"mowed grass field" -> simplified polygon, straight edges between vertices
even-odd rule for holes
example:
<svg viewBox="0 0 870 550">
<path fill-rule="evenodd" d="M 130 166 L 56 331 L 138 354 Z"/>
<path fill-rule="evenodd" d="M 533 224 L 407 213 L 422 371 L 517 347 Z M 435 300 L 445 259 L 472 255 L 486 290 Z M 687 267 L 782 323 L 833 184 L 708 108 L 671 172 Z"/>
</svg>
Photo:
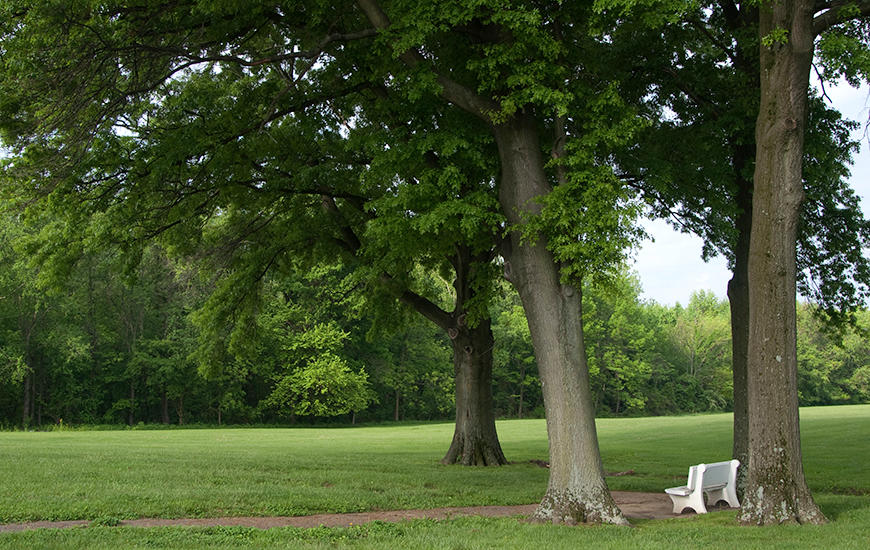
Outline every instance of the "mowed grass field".
<svg viewBox="0 0 870 550">
<path fill-rule="evenodd" d="M 438 464 L 452 437 L 453 424 L 389 425 L 351 428 L 233 429 L 22 432 L 0 432 L 0 523 L 40 520 L 89 519 L 108 526 L 120 519 L 237 516 L 269 516 L 493 504 L 527 504 L 537 502 L 546 488 L 547 471 L 528 461 L 547 458 L 546 426 L 544 420 L 511 420 L 498 423 L 501 442 L 511 464 L 500 468 L 471 468 Z M 394 524 L 377 523 L 346 529 L 338 529 L 156 528 L 93 527 L 0 534 L 0 548 L 303 548 L 307 547 L 506 548 L 671 548 L 684 546 L 722 548 L 870 548 L 870 405 L 802 409 L 801 413 L 804 462 L 810 486 L 831 523 L 821 527 L 742 528 L 735 525 L 734 512 L 658 521 L 635 521 L 636 529 L 584 526 L 573 528 L 530 524 L 513 519 L 461 518 L 449 521 L 417 521 Z M 605 469 L 610 472 L 633 470 L 635 474 L 607 478 L 612 490 L 660 491 L 684 481 L 688 465 L 730 458 L 731 415 L 721 415 L 598 420 L 599 436 Z"/>
</svg>

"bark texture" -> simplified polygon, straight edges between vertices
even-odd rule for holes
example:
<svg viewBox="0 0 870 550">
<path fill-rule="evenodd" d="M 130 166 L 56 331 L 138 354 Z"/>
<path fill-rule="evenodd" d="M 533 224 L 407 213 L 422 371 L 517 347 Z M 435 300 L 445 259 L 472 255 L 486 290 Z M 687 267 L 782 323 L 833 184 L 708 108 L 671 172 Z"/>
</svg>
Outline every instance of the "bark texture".
<svg viewBox="0 0 870 550">
<path fill-rule="evenodd" d="M 452 338 L 455 375 L 456 418 L 453 441 L 441 462 L 445 464 L 477 465 L 481 466 L 502 465 L 508 463 L 498 441 L 493 410 L 492 383 L 492 351 L 495 343 L 488 318 L 472 329 L 463 322 L 451 333 Z"/>
<path fill-rule="evenodd" d="M 761 47 L 761 102 L 756 127 L 756 158 L 749 267 L 750 322 L 748 368 L 749 460 L 747 489 L 738 519 L 744 524 L 767 525 L 787 522 L 818 523 L 826 521 L 811 497 L 803 473 L 800 443 L 797 386 L 796 327 L 796 240 L 800 206 L 803 199 L 802 176 L 803 139 L 806 116 L 807 92 L 813 49 L 813 0 L 780 0 L 764 6 L 760 11 L 760 37 L 769 44 Z"/>
<path fill-rule="evenodd" d="M 598 522 L 620 524 L 628 523 L 608 490 L 601 461 L 594 418 L 594 410 L 584 349 L 581 316 L 581 297 L 579 289 L 561 283 L 559 270 L 541 235 L 535 241 L 523 240 L 515 230 L 510 236 L 506 254 L 506 275 L 518 291 L 526 313 L 542 383 L 550 450 L 550 474 L 547 491 L 534 515 L 537 520 L 558 523 Z M 551 191 L 544 173 L 540 145 L 533 120 L 522 113 L 494 128 L 502 169 L 499 195 L 501 206 L 511 225 L 523 225 L 524 215 L 537 213 L 541 206 L 534 200 Z"/>
</svg>

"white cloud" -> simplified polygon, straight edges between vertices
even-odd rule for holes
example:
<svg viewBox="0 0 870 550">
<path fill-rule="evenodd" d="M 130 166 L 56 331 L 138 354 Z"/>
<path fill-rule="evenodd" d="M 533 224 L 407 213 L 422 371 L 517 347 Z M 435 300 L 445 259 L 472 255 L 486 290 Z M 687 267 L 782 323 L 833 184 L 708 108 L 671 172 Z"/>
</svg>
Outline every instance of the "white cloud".
<svg viewBox="0 0 870 550">
<path fill-rule="evenodd" d="M 654 240 L 645 242 L 637 254 L 633 268 L 638 273 L 643 289 L 643 297 L 663 304 L 672 305 L 679 303 L 686 306 L 693 291 L 700 290 L 712 290 L 716 295 L 725 298 L 727 290 L 727 283 L 731 276 L 725 260 L 719 256 L 706 263 L 701 259 L 702 240 L 696 236 L 677 232 L 663 220 L 651 220 L 644 222 L 644 226 Z"/>
</svg>

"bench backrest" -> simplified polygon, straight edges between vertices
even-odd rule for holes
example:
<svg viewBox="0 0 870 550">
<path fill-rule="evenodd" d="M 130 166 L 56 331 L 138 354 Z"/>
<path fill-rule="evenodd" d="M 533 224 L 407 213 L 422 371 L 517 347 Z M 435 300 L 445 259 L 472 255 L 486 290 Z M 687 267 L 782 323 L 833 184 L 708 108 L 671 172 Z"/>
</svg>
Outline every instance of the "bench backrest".
<svg viewBox="0 0 870 550">
<path fill-rule="evenodd" d="M 736 476 L 736 471 L 739 461 L 735 460 L 726 461 L 708 464 L 700 464 L 696 467 L 703 476 L 702 486 L 723 485 L 733 483 Z M 694 488 L 694 482 L 697 480 L 689 479 L 689 486 Z M 692 473 L 690 470 L 690 478 Z"/>
</svg>

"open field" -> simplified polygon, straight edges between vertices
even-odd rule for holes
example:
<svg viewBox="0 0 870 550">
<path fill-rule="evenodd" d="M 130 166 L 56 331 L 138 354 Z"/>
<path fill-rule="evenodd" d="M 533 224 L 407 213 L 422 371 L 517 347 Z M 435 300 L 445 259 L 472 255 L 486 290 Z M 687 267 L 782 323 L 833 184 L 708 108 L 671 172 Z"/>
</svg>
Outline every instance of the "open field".
<svg viewBox="0 0 870 550">
<path fill-rule="evenodd" d="M 528 504 L 538 500 L 546 487 L 547 471 L 528 461 L 546 458 L 546 434 L 543 420 L 513 420 L 498 423 L 499 433 L 511 466 L 493 469 L 438 465 L 452 435 L 452 424 L 434 424 L 322 429 L 239 429 L 93 432 L 0 433 L 0 523 L 34 520 L 91 519 L 108 526 L 120 519 L 159 517 L 267 516 L 495 504 Z M 865 548 L 870 536 L 870 471 L 865 464 L 870 452 L 870 405 L 802 409 L 802 427 L 805 468 L 816 498 L 832 522 L 822 527 L 739 528 L 733 524 L 734 512 L 663 521 L 637 521 L 638 529 L 599 527 L 561 528 L 520 523 L 511 519 L 463 518 L 445 522 L 417 521 L 398 524 L 374 524 L 346 529 L 277 529 L 266 531 L 241 528 L 90 528 L 1 534 L 0 547 L 175 547 L 179 548 L 298 547 L 380 547 L 402 545 L 409 548 L 544 547 L 673 547 L 678 540 L 705 547 Z M 612 473 L 633 470 L 636 474 L 609 478 L 611 489 L 652 491 L 683 482 L 688 464 L 727 459 L 730 453 L 730 415 L 599 420 L 599 432 L 605 468 Z"/>
</svg>

